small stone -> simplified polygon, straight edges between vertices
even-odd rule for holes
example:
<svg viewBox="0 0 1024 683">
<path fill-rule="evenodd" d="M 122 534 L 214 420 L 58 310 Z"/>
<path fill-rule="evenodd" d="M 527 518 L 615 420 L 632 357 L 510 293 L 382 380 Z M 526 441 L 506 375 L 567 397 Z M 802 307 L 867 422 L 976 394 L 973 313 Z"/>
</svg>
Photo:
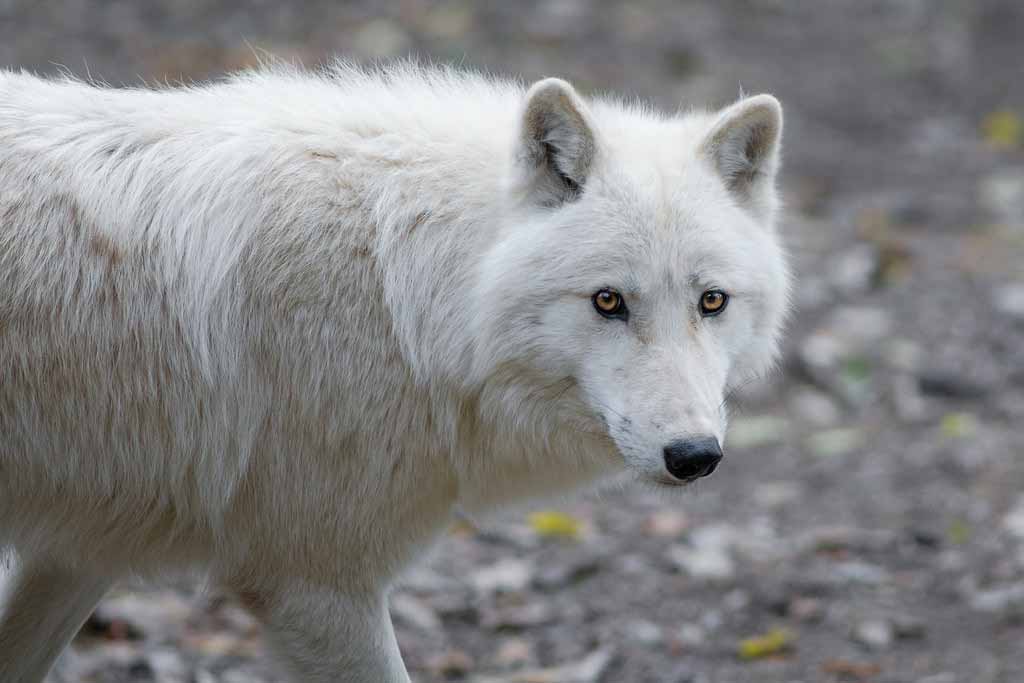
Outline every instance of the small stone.
<svg viewBox="0 0 1024 683">
<path fill-rule="evenodd" d="M 397 593 L 392 596 L 390 603 L 391 612 L 396 619 L 422 631 L 431 632 L 439 630 L 442 626 L 441 620 L 433 609 L 425 602 L 413 596 L 403 593 Z"/>
<path fill-rule="evenodd" d="M 648 647 L 652 647 L 658 645 L 663 642 L 664 638 L 662 630 L 658 625 L 647 620 L 639 619 L 627 621 L 623 629 L 623 634 L 628 642 Z"/>
<path fill-rule="evenodd" d="M 997 220 L 1010 224 L 1019 223 L 1024 215 L 1024 169 L 1006 169 L 991 174 L 983 179 L 979 184 L 979 199 L 982 207 Z"/>
<path fill-rule="evenodd" d="M 865 292 L 872 286 L 879 268 L 879 260 L 877 250 L 872 244 L 862 243 L 832 258 L 826 271 L 829 273 L 830 281 L 835 290 L 844 295 L 853 295 Z"/>
<path fill-rule="evenodd" d="M 699 529 L 692 535 L 690 545 L 676 545 L 669 548 L 668 555 L 669 559 L 693 578 L 717 582 L 726 581 L 732 578 L 735 573 L 735 567 L 730 551 L 732 531 L 720 525 Z"/>
<path fill-rule="evenodd" d="M 894 639 L 893 629 L 890 623 L 884 620 L 868 620 L 860 623 L 854 629 L 853 636 L 856 641 L 872 650 L 885 650 L 890 648 Z"/>
<path fill-rule="evenodd" d="M 1024 320 L 1024 283 L 1013 283 L 1002 286 L 996 289 L 995 296 L 995 306 L 999 312 L 1018 320 Z"/>
<path fill-rule="evenodd" d="M 891 582 L 891 577 L 888 571 L 881 567 L 870 563 L 855 561 L 837 563 L 834 569 L 834 574 L 847 582 L 871 586 L 876 586 Z"/>
<path fill-rule="evenodd" d="M 1024 583 L 974 592 L 969 601 L 970 606 L 977 611 L 994 614 L 1007 618 L 1016 618 L 1024 613 Z"/>
<path fill-rule="evenodd" d="M 988 387 L 968 376 L 947 368 L 929 368 L 921 371 L 918 376 L 919 385 L 921 392 L 927 395 L 957 399 L 974 399 L 984 397 L 988 392 Z"/>
<path fill-rule="evenodd" d="M 482 618 L 482 625 L 493 630 L 504 629 L 522 629 L 541 625 L 552 622 L 556 616 L 551 608 L 550 603 L 544 602 L 533 602 L 528 604 L 484 610 Z"/>
<path fill-rule="evenodd" d="M 533 645 L 527 640 L 520 638 L 512 638 L 504 641 L 500 646 L 494 657 L 495 664 L 503 668 L 509 668 L 518 667 L 530 663 L 534 658 L 534 652 Z"/>
<path fill-rule="evenodd" d="M 683 513 L 673 509 L 662 509 L 648 516 L 644 523 L 644 533 L 649 536 L 660 538 L 678 538 L 686 531 L 689 525 L 687 518 Z"/>
<path fill-rule="evenodd" d="M 697 649 L 704 645 L 707 640 L 707 636 L 703 628 L 695 624 L 685 624 L 680 627 L 676 633 L 676 637 L 679 643 L 688 649 Z"/>
<path fill-rule="evenodd" d="M 436 675 L 443 677 L 459 677 L 464 676 L 474 669 L 474 661 L 468 654 L 461 650 L 453 649 L 435 655 L 427 661 L 427 668 Z"/>
<path fill-rule="evenodd" d="M 1018 500 L 1016 504 L 1005 517 L 1003 521 L 1003 526 L 1005 530 L 1018 539 L 1024 540 L 1024 494 L 1018 498 Z"/>
<path fill-rule="evenodd" d="M 478 592 L 485 594 L 500 592 L 516 592 L 524 590 L 529 584 L 533 575 L 532 566 L 528 562 L 509 558 L 487 567 L 475 571 L 470 580 Z"/>
<path fill-rule="evenodd" d="M 896 638 L 906 640 L 917 640 L 925 637 L 927 631 L 927 627 L 924 621 L 918 618 L 908 615 L 899 615 L 891 619 L 893 630 Z"/>
<path fill-rule="evenodd" d="M 799 597 L 793 599 L 788 606 L 788 613 L 797 620 L 805 622 L 813 622 L 820 621 L 824 615 L 824 608 L 822 602 L 818 599 L 806 597 Z"/>
</svg>

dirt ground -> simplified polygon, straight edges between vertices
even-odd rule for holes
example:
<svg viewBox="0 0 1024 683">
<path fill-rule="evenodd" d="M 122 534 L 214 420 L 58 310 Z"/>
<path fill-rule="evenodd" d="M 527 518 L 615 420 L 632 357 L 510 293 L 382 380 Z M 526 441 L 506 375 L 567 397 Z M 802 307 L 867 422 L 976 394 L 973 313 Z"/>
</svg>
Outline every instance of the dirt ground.
<svg viewBox="0 0 1024 683">
<path fill-rule="evenodd" d="M 334 54 L 367 58 L 412 54 L 525 77 L 562 75 L 588 91 L 618 91 L 652 100 L 664 108 L 722 105 L 743 92 L 773 92 L 786 107 L 786 236 L 800 279 L 782 373 L 739 397 L 724 465 L 686 496 L 666 498 L 630 489 L 544 506 L 571 517 L 520 512 L 456 529 L 394 596 L 393 611 L 407 662 L 417 682 L 538 683 L 706 683 L 850 681 L 881 683 L 1021 683 L 1024 679 L 1024 385 L 1024 2 L 935 0 L 647 2 L 439 3 L 405 0 L 383 15 L 372 2 L 147 0 L 0 0 L 0 66 L 89 75 L 114 83 L 205 78 L 253 63 L 259 49 L 314 65 Z M 278 681 L 264 657 L 258 626 L 232 603 L 207 592 L 120 588 L 111 595 L 57 666 L 50 683 Z"/>
</svg>

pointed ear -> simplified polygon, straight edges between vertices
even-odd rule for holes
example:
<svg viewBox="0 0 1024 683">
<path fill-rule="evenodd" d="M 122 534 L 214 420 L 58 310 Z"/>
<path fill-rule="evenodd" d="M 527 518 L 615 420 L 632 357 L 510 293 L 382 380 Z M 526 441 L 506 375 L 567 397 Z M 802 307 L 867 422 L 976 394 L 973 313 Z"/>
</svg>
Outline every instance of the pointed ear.
<svg viewBox="0 0 1024 683">
<path fill-rule="evenodd" d="M 701 147 L 701 152 L 706 155 L 740 205 L 764 219 L 771 219 L 776 204 L 775 177 L 778 169 L 783 121 L 781 105 L 772 95 L 763 94 L 743 99 L 721 111 Z"/>
<path fill-rule="evenodd" d="M 542 205 L 555 206 L 573 200 L 582 193 L 593 164 L 596 149 L 594 133 L 586 106 L 571 85 L 561 79 L 549 78 L 535 83 L 526 94 L 524 108 L 521 116 L 516 155 L 520 184 L 526 194 Z"/>
</svg>

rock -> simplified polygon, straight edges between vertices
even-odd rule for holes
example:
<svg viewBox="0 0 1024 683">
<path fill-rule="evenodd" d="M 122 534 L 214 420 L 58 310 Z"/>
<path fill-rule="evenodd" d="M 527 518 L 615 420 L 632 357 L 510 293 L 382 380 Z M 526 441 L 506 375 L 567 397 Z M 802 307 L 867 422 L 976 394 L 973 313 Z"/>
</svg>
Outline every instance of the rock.
<svg viewBox="0 0 1024 683">
<path fill-rule="evenodd" d="M 661 509 L 648 516 L 644 522 L 643 529 L 645 534 L 657 538 L 678 538 L 687 530 L 689 525 L 686 515 L 676 509 Z"/>
<path fill-rule="evenodd" d="M 533 569 L 530 562 L 509 558 L 500 561 L 493 565 L 476 570 L 471 576 L 471 583 L 479 593 L 488 594 L 499 592 L 516 592 L 524 590 L 530 584 L 533 574 Z"/>
<path fill-rule="evenodd" d="M 436 612 L 425 602 L 411 595 L 404 593 L 396 593 L 391 596 L 390 605 L 391 613 L 399 623 L 404 623 L 424 632 L 435 632 L 442 628 L 442 623 Z"/>
<path fill-rule="evenodd" d="M 598 649 L 577 662 L 551 668 L 528 670 L 505 676 L 488 676 L 475 678 L 473 683 L 598 683 L 612 661 L 613 655 L 609 649 Z"/>
<path fill-rule="evenodd" d="M 1017 168 L 1000 170 L 987 176 L 980 181 L 978 189 L 979 200 L 982 207 L 998 221 L 1012 225 L 1019 224 L 1024 216 L 1024 169 Z"/>
<path fill-rule="evenodd" d="M 537 626 L 554 621 L 557 615 L 553 611 L 549 602 L 532 602 L 521 605 L 505 606 L 500 608 L 483 610 L 481 622 L 484 627 L 494 630 L 510 628 L 515 629 L 523 629 Z"/>
<path fill-rule="evenodd" d="M 1019 321 L 1024 321 L 1024 283 L 1010 283 L 998 288 L 995 293 L 995 307 L 1001 313 Z"/>
<path fill-rule="evenodd" d="M 652 647 L 660 644 L 664 641 L 664 637 L 661 627 L 650 621 L 642 619 L 634 619 L 626 622 L 622 629 L 622 634 L 625 641 L 647 647 Z"/>
<path fill-rule="evenodd" d="M 917 640 L 925 637 L 927 630 L 927 626 L 924 621 L 916 617 L 909 615 L 898 615 L 891 619 L 894 634 L 898 639 L 907 640 Z"/>
<path fill-rule="evenodd" d="M 867 243 L 862 243 L 844 251 L 831 259 L 825 270 L 829 275 L 829 282 L 838 293 L 847 296 L 859 294 L 871 289 L 879 270 L 879 260 L 877 250 L 874 245 Z"/>
<path fill-rule="evenodd" d="M 973 591 L 969 598 L 969 605 L 976 611 L 994 614 L 1004 618 L 1016 618 L 1024 614 L 1024 583 L 990 589 Z"/>
<path fill-rule="evenodd" d="M 595 575 L 601 571 L 602 565 L 600 558 L 590 557 L 571 558 L 544 566 L 536 572 L 535 583 L 539 588 L 547 590 L 554 590 L 583 581 Z"/>
<path fill-rule="evenodd" d="M 462 650 L 452 649 L 434 655 L 427 660 L 427 668 L 434 674 L 441 677 L 463 677 L 474 668 L 474 662 L 471 656 Z"/>
<path fill-rule="evenodd" d="M 930 368 L 919 371 L 918 382 L 921 392 L 926 395 L 957 399 L 976 399 L 984 396 L 990 391 L 988 387 L 972 378 L 957 371 L 946 368 Z"/>
<path fill-rule="evenodd" d="M 700 649 L 707 641 L 707 636 L 704 630 L 701 626 L 694 624 L 684 624 L 676 631 L 676 639 L 685 649 L 692 650 Z"/>
<path fill-rule="evenodd" d="M 824 607 L 822 601 L 818 599 L 806 597 L 798 597 L 790 601 L 787 610 L 788 614 L 799 621 L 808 622 L 816 622 L 821 620 L 824 615 Z"/>
<path fill-rule="evenodd" d="M 694 578 L 716 582 L 727 581 L 735 575 L 734 561 L 731 556 L 732 530 L 724 525 L 717 525 L 699 529 L 692 534 L 689 545 L 674 545 L 668 549 L 668 559 Z"/>
<path fill-rule="evenodd" d="M 502 642 L 497 651 L 494 657 L 495 664 L 503 668 L 511 668 L 529 664 L 534 658 L 534 649 L 532 643 L 526 639 L 518 638 L 511 638 Z"/>
<path fill-rule="evenodd" d="M 1024 494 L 1018 498 L 1018 500 L 1016 504 L 1003 519 L 1003 525 L 1004 529 L 1017 539 L 1024 540 Z"/>
<path fill-rule="evenodd" d="M 888 571 L 881 567 L 870 563 L 855 561 L 837 563 L 833 569 L 835 575 L 846 582 L 871 586 L 876 586 L 891 582 L 891 576 Z"/>
<path fill-rule="evenodd" d="M 873 619 L 861 622 L 854 628 L 853 635 L 854 639 L 859 643 L 873 650 L 885 650 L 890 648 L 894 639 L 894 634 L 892 626 L 888 621 L 879 619 Z"/>
</svg>

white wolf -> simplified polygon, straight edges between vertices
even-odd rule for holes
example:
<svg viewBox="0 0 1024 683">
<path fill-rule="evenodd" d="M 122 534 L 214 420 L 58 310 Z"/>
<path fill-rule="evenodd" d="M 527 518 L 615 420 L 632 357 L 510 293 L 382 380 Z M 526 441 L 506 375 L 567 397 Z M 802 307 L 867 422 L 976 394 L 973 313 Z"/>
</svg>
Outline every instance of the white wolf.
<svg viewBox="0 0 1024 683">
<path fill-rule="evenodd" d="M 408 682 L 385 604 L 390 581 L 446 527 L 455 506 L 477 511 L 520 497 L 548 494 L 622 472 L 654 485 L 680 485 L 711 472 L 721 456 L 726 391 L 772 364 L 787 299 L 787 267 L 775 228 L 781 109 L 768 94 L 743 99 L 719 112 L 666 116 L 608 99 L 584 99 L 564 80 L 545 79 L 526 89 L 510 82 L 405 64 L 370 71 L 340 64 L 317 75 L 273 67 L 203 87 L 124 90 L 0 71 L 0 541 L 12 570 L 0 623 L 0 681 L 38 682 L 113 580 L 126 574 L 200 568 L 262 619 L 271 643 L 295 681 Z"/>
</svg>

